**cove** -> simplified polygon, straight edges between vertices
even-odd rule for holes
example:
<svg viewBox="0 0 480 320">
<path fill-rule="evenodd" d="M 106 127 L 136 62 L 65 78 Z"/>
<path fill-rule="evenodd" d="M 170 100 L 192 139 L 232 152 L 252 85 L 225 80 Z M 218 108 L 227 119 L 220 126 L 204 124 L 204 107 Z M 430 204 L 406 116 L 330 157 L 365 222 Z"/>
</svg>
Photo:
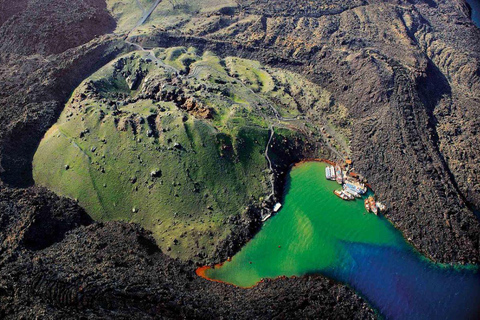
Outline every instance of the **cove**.
<svg viewBox="0 0 480 320">
<path fill-rule="evenodd" d="M 213 268 L 203 267 L 196 273 L 210 280 L 219 281 L 245 288 L 254 286 L 263 279 L 268 278 L 299 276 L 310 274 L 321 274 L 349 286 L 366 299 L 379 314 L 387 319 L 478 319 L 480 312 L 480 273 L 476 266 L 457 266 L 437 264 L 422 256 L 407 243 L 400 232 L 385 218 L 366 212 L 362 200 L 344 201 L 334 195 L 332 191 L 339 188 L 338 183 L 325 180 L 325 163 L 308 162 L 293 167 L 287 179 L 283 207 L 277 215 L 268 220 L 257 235 L 237 254 L 229 261 Z"/>
</svg>

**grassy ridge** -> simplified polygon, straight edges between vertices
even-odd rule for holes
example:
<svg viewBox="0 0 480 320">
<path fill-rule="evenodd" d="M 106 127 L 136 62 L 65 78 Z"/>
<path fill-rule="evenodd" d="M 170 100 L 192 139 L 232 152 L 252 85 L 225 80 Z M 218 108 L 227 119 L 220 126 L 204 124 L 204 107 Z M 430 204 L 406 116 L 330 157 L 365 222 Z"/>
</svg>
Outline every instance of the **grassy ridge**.
<svg viewBox="0 0 480 320">
<path fill-rule="evenodd" d="M 215 132 L 210 125 L 192 118 L 183 123 L 183 113 L 177 111 L 162 119 L 175 128 L 166 135 L 173 137 L 184 149 L 168 148 L 162 140 L 136 138 L 132 131 L 120 132 L 114 127 L 113 117 L 107 116 L 99 126 L 88 126 L 96 129 L 83 140 L 72 138 L 61 131 L 62 126 L 51 128 L 35 157 L 35 178 L 37 183 L 44 184 L 58 193 L 79 199 L 80 203 L 97 220 L 123 220 L 137 222 L 153 231 L 158 241 L 164 248 L 173 247 L 177 239 L 174 255 L 184 253 L 188 256 L 198 250 L 195 240 L 200 241 L 198 246 L 212 247 L 216 240 L 224 238 L 229 231 L 222 228 L 224 218 L 239 213 L 251 202 L 255 202 L 265 194 L 265 160 L 261 153 L 266 142 L 266 130 L 244 127 L 235 139 L 235 145 L 242 150 L 239 157 L 230 136 Z M 231 152 L 222 152 L 223 147 L 233 148 Z M 211 233 L 215 235 L 213 242 L 208 242 Z M 106 137 L 106 143 L 99 141 L 99 137 Z M 76 124 L 72 120 L 67 126 Z M 158 172 L 152 177 L 152 171 Z"/>
<path fill-rule="evenodd" d="M 173 256 L 188 259 L 201 252 L 208 256 L 231 231 L 230 218 L 242 215 L 248 205 L 261 203 L 270 193 L 269 174 L 264 152 L 269 135 L 268 126 L 275 118 L 267 104 L 275 104 L 283 114 L 295 113 L 291 105 L 278 105 L 270 99 L 280 96 L 285 101 L 289 100 L 284 89 L 279 90 L 275 76 L 256 62 L 232 58 L 223 60 L 208 52 L 198 56 L 193 48 L 156 49 L 156 54 L 163 62 L 185 72 L 190 71 L 190 76 L 176 76 L 142 52 L 133 53 L 112 62 L 84 81 L 75 91 L 56 125 L 50 129 L 41 143 L 34 159 L 34 177 L 36 182 L 49 188 L 60 194 L 74 198 L 97 220 L 122 220 L 136 222 L 153 232 L 160 246 Z M 286 141 L 299 133 L 284 128 L 280 134 Z M 202 108 L 211 108 L 213 116 L 207 119 L 200 115 Z M 195 108 L 188 110 L 186 99 L 195 101 Z"/>
</svg>

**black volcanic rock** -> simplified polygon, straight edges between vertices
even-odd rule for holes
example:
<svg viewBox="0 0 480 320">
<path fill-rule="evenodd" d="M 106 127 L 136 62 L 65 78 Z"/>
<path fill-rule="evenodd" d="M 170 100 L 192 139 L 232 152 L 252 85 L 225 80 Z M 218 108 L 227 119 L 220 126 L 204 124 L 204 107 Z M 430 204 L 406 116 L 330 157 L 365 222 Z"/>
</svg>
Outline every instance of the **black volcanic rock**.
<svg viewBox="0 0 480 320">
<path fill-rule="evenodd" d="M 0 262 L 2 273 L 0 277 L 0 316 L 5 319 L 31 318 L 41 314 L 53 318 L 75 317 L 129 319 L 178 318 L 200 319 L 227 318 L 243 319 L 284 317 L 288 318 L 363 319 L 373 318 L 373 314 L 365 303 L 346 287 L 321 277 L 310 276 L 299 279 L 283 279 L 268 281 L 248 290 L 208 281 L 196 276 L 193 266 L 172 259 L 160 252 L 150 234 L 137 226 L 116 222 L 111 222 L 80 227 L 67 234 L 64 240 L 42 250 L 23 252 L 21 256 L 8 262 Z"/>
<path fill-rule="evenodd" d="M 4 259 L 17 250 L 40 250 L 62 240 L 67 232 L 80 226 L 89 224 L 93 222 L 91 218 L 73 201 L 68 199 L 60 198 L 51 192 L 44 189 L 35 187 L 28 189 L 13 189 L 3 186 L 0 182 L 0 230 L 2 230 L 0 237 L 2 256 L 0 260 Z"/>
<path fill-rule="evenodd" d="M 12 53 L 25 55 L 40 54 L 46 55 L 60 53 L 70 48 L 77 47 L 90 41 L 96 37 L 114 30 L 116 23 L 107 10 L 105 2 L 100 0 L 71 1 L 61 0 L 44 1 L 40 0 L 18 1 L 2 1 L 0 3 L 1 11 L 5 10 L 5 17 L 0 16 L 0 49 L 5 53 Z"/>
</svg>

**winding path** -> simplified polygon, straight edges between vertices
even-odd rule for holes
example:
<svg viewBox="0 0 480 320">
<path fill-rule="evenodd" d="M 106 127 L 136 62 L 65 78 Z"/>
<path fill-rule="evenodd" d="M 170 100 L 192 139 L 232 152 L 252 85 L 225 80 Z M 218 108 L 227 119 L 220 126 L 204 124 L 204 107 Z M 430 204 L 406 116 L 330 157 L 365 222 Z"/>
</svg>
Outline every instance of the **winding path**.
<svg viewBox="0 0 480 320">
<path fill-rule="evenodd" d="M 145 13 L 145 9 L 141 4 L 139 1 L 140 0 L 135 0 L 137 5 L 142 11 L 142 17 Z"/>
<path fill-rule="evenodd" d="M 147 52 L 148 54 L 146 57 L 151 59 L 162 66 L 165 69 L 178 76 L 179 77 L 181 77 L 179 70 L 175 68 L 172 66 L 168 65 L 160 59 L 157 58 L 153 49 L 146 49 L 140 45 L 136 43 L 131 42 L 127 40 L 124 40 L 125 42 L 126 43 L 137 48 L 140 51 Z"/>
<path fill-rule="evenodd" d="M 148 53 L 147 57 L 159 64 L 164 68 L 174 74 L 179 75 L 179 70 L 165 63 L 161 60 L 157 58 L 152 48 L 148 50 L 143 47 L 137 43 L 134 43 L 128 40 L 129 35 L 137 28 L 143 24 L 150 16 L 160 3 L 163 0 L 156 0 L 154 4 L 150 8 L 147 12 L 145 10 L 138 0 L 136 0 L 137 6 L 142 10 L 143 14 L 139 21 L 136 24 L 128 33 L 124 38 L 124 42 L 136 48 L 140 51 L 143 51 Z"/>
<path fill-rule="evenodd" d="M 273 168 L 273 164 L 269 155 L 269 149 L 275 133 L 275 127 L 283 121 L 296 121 L 302 118 L 307 121 L 306 117 L 292 118 L 284 118 L 272 103 L 265 98 L 260 96 L 241 81 L 239 82 L 252 94 L 256 96 L 267 105 L 271 109 L 276 120 L 276 124 L 270 117 L 266 115 L 260 110 L 259 110 L 267 123 L 269 123 L 269 130 L 270 134 L 268 142 L 267 142 L 264 154 L 267 161 L 270 173 L 270 178 L 271 192 L 267 197 L 267 199 L 274 199 L 275 195 L 275 177 Z M 124 39 L 126 43 L 136 48 L 140 51 L 149 52 L 147 58 L 150 58 L 157 63 L 177 76 L 181 77 L 179 70 L 167 64 L 163 61 L 157 58 L 153 49 L 146 49 L 137 43 L 134 43 L 128 40 L 129 35 L 146 21 L 157 7 L 162 0 L 156 0 L 147 12 L 144 8 L 143 8 L 138 0 L 136 0 L 137 6 L 142 10 L 143 14 L 142 16 L 135 26 L 128 33 Z M 196 65 L 187 77 L 195 77 L 199 74 L 199 69 Z M 262 220 L 265 220 L 269 218 L 271 214 L 264 217 L 262 213 Z M 330 146 L 332 150 L 337 151 L 331 146 Z"/>
<path fill-rule="evenodd" d="M 144 8 L 143 8 L 137 0 L 137 4 L 141 9 L 144 13 L 133 29 L 129 32 L 131 32 L 135 29 L 140 26 L 146 21 L 156 8 L 162 0 L 156 0 L 154 4 L 151 6 L 149 10 L 145 12 Z"/>
</svg>

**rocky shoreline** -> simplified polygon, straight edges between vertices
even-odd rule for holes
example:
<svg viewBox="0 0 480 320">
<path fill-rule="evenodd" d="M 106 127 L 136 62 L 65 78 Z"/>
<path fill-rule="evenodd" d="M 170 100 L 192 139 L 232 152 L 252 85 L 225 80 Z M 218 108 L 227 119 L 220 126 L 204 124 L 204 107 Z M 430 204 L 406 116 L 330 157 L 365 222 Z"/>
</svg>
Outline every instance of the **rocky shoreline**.
<svg viewBox="0 0 480 320">
<path fill-rule="evenodd" d="M 204 280 L 196 276 L 194 265 L 171 259 L 159 250 L 150 234 L 136 225 L 117 222 L 93 223 L 83 210 L 69 200 L 61 199 L 46 190 L 36 189 L 17 191 L 0 187 L 0 221 L 2 230 L 11 230 L 8 234 L 1 233 L 0 316 L 5 319 L 29 318 L 42 315 L 52 318 L 70 318 L 86 317 L 94 319 L 107 318 L 126 319 L 193 318 L 199 319 L 231 317 L 240 319 L 284 317 L 316 318 L 320 315 L 325 318 L 346 318 L 366 319 L 375 317 L 367 304 L 351 290 L 330 280 L 316 276 L 265 282 L 250 290 L 241 289 Z M 39 238 L 43 239 L 43 243 L 31 242 Z"/>
</svg>

